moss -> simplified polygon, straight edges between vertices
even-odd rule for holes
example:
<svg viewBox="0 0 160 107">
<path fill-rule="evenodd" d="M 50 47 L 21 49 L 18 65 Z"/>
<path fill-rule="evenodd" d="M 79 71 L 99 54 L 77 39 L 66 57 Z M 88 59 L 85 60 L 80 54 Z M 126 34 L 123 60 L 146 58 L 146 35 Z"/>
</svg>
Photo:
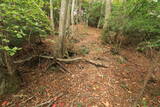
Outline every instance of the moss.
<svg viewBox="0 0 160 107">
<path fill-rule="evenodd" d="M 90 51 L 88 47 L 84 46 L 82 46 L 80 50 L 80 54 L 84 55 L 89 54 Z"/>
</svg>

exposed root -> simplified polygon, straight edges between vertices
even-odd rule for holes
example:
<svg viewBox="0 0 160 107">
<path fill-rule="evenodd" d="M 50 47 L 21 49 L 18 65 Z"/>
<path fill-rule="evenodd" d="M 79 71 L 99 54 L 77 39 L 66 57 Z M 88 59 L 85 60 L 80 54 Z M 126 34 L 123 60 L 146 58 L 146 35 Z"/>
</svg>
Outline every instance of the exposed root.
<svg viewBox="0 0 160 107">
<path fill-rule="evenodd" d="M 38 56 L 34 55 L 36 56 L 32 56 L 23 60 L 14 61 L 15 64 L 24 63 L 24 62 L 29 61 L 35 57 L 38 57 L 47 59 L 52 60 L 56 63 L 63 69 L 66 71 L 68 70 L 64 69 L 64 67 L 62 67 L 62 64 L 58 62 L 70 63 L 80 61 L 86 62 L 91 64 L 97 67 L 109 68 L 108 67 L 110 66 L 106 65 L 105 65 L 99 62 L 87 59 L 81 57 L 69 59 L 65 59 L 57 58 L 50 56 Z"/>
<path fill-rule="evenodd" d="M 38 57 L 38 55 L 34 55 L 25 59 L 15 61 L 12 63 L 17 64 L 24 63 L 29 61 L 36 57 Z"/>
<path fill-rule="evenodd" d="M 105 65 L 95 61 L 87 59 L 81 57 L 70 59 L 65 59 L 57 58 L 46 56 L 41 56 L 39 57 L 50 59 L 56 59 L 56 60 L 61 62 L 68 63 L 80 61 L 83 61 L 91 64 L 96 66 L 97 67 L 101 67 L 108 68 L 108 65 Z"/>
<path fill-rule="evenodd" d="M 61 69 L 61 71 L 65 73 L 65 72 L 72 73 L 64 67 L 56 58 L 52 57 L 42 56 L 34 55 L 32 56 L 22 60 L 15 61 L 12 63 L 16 64 L 20 64 L 23 63 L 28 62 L 34 58 L 37 57 L 43 58 L 47 59 L 52 60 L 52 63 L 49 64 L 47 68 L 48 68 L 54 65 L 55 64 L 57 64 Z"/>
</svg>

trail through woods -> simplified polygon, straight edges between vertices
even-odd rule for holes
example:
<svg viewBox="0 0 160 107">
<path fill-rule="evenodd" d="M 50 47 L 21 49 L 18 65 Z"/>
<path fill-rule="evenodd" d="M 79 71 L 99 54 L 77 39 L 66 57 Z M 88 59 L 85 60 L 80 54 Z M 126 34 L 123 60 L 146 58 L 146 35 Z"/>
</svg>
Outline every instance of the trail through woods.
<svg viewBox="0 0 160 107">
<path fill-rule="evenodd" d="M 77 55 L 73 57 L 81 57 L 93 60 L 94 61 L 99 62 L 103 64 L 108 65 L 108 68 L 98 67 L 88 63 L 82 62 L 77 62 L 68 64 L 64 64 L 64 67 L 72 73 L 72 74 L 65 73 L 61 72 L 55 67 L 50 68 L 47 72 L 45 68 L 48 63 L 46 62 L 41 63 L 36 67 L 28 68 L 29 73 L 25 73 L 21 76 L 25 77 L 22 79 L 25 81 L 22 87 L 24 88 L 14 95 L 8 96 L 0 100 L 2 102 L 5 100 L 9 102 L 9 107 L 31 107 L 48 102 L 47 104 L 44 104 L 43 107 L 50 107 L 47 105 L 59 104 L 59 107 L 130 107 L 135 99 L 143 84 L 143 80 L 148 70 L 150 63 L 143 55 L 131 49 L 122 49 L 119 54 L 113 55 L 111 51 L 112 46 L 108 45 L 102 45 L 100 39 L 101 34 L 101 30 L 96 28 L 88 27 L 80 25 L 75 26 L 76 30 L 75 34 L 75 38 L 77 42 L 74 43 L 74 50 L 77 51 Z M 146 93 L 144 96 L 145 99 L 150 101 L 149 94 Z M 156 99 L 153 103 L 159 104 Z M 150 84 L 148 87 L 151 85 L 151 87 L 155 84 Z M 156 84 L 154 87 L 158 86 Z M 49 101 L 54 101 L 50 103 Z"/>
</svg>

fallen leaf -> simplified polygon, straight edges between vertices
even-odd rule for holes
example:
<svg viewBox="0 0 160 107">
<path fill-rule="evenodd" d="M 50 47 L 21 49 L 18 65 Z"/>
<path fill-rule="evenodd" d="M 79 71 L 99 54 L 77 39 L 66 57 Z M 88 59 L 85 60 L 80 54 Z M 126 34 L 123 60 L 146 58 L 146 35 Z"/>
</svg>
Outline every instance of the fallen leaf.
<svg viewBox="0 0 160 107">
<path fill-rule="evenodd" d="M 133 92 L 129 91 L 127 92 L 131 94 Z"/>
<path fill-rule="evenodd" d="M 102 103 L 106 106 L 104 107 L 109 107 L 109 102 L 104 102 Z"/>
<path fill-rule="evenodd" d="M 59 103 L 59 107 L 64 107 L 65 104 L 63 103 Z"/>
<path fill-rule="evenodd" d="M 4 103 L 3 101 L 1 105 L 4 106 L 8 105 L 10 103 L 8 101 L 4 101 Z"/>
<path fill-rule="evenodd" d="M 56 107 L 56 104 L 53 104 L 52 107 Z"/>
</svg>

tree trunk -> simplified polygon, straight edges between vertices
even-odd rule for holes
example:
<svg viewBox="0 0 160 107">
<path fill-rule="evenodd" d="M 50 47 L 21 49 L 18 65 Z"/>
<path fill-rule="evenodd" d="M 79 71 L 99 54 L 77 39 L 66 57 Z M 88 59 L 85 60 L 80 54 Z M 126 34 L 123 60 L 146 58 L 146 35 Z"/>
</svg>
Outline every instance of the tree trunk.
<svg viewBox="0 0 160 107">
<path fill-rule="evenodd" d="M 103 29 L 107 28 L 108 24 L 108 20 L 110 16 L 111 12 L 111 0 L 106 0 L 105 3 L 105 22 L 103 26 Z"/>
<path fill-rule="evenodd" d="M 69 1 L 67 12 L 67 16 L 66 29 L 68 30 L 70 26 L 71 20 L 71 5 L 72 1 L 70 0 Z"/>
<path fill-rule="evenodd" d="M 0 68 L 0 95 L 2 95 L 8 93 L 14 92 L 18 90 L 16 89 L 18 89 L 20 85 L 18 76 L 16 74 L 15 67 L 14 69 L 13 61 L 11 57 L 11 56 L 8 55 L 7 52 L 3 52 L 3 60 L 6 66 L 6 68 Z"/>
<path fill-rule="evenodd" d="M 2 56 L 2 53 L 0 51 L 0 68 L 3 66 L 5 66 L 4 63 Z"/>
<path fill-rule="evenodd" d="M 51 24 L 52 32 L 54 32 L 55 28 L 54 30 L 55 26 L 54 23 L 53 10 L 53 0 L 50 0 L 50 14 Z"/>
<path fill-rule="evenodd" d="M 6 64 L 8 73 L 11 75 L 15 72 L 14 66 L 13 65 L 11 56 L 8 55 L 7 52 L 4 52 L 4 56 L 5 64 Z"/>
<path fill-rule="evenodd" d="M 103 8 L 104 10 L 104 5 L 105 1 L 104 0 L 100 1 L 102 2 L 102 5 L 100 13 L 101 15 L 97 25 L 97 28 L 100 28 L 102 18 L 104 13 Z"/>
<path fill-rule="evenodd" d="M 71 15 L 71 24 L 74 25 L 75 24 L 74 19 L 74 14 L 75 4 L 76 0 L 72 0 L 72 4 Z"/>
<path fill-rule="evenodd" d="M 59 53 L 60 57 L 63 57 L 65 52 L 64 42 L 65 42 L 66 27 L 67 15 L 68 6 L 69 0 L 62 0 L 61 3 L 60 17 L 59 26 Z"/>
</svg>

